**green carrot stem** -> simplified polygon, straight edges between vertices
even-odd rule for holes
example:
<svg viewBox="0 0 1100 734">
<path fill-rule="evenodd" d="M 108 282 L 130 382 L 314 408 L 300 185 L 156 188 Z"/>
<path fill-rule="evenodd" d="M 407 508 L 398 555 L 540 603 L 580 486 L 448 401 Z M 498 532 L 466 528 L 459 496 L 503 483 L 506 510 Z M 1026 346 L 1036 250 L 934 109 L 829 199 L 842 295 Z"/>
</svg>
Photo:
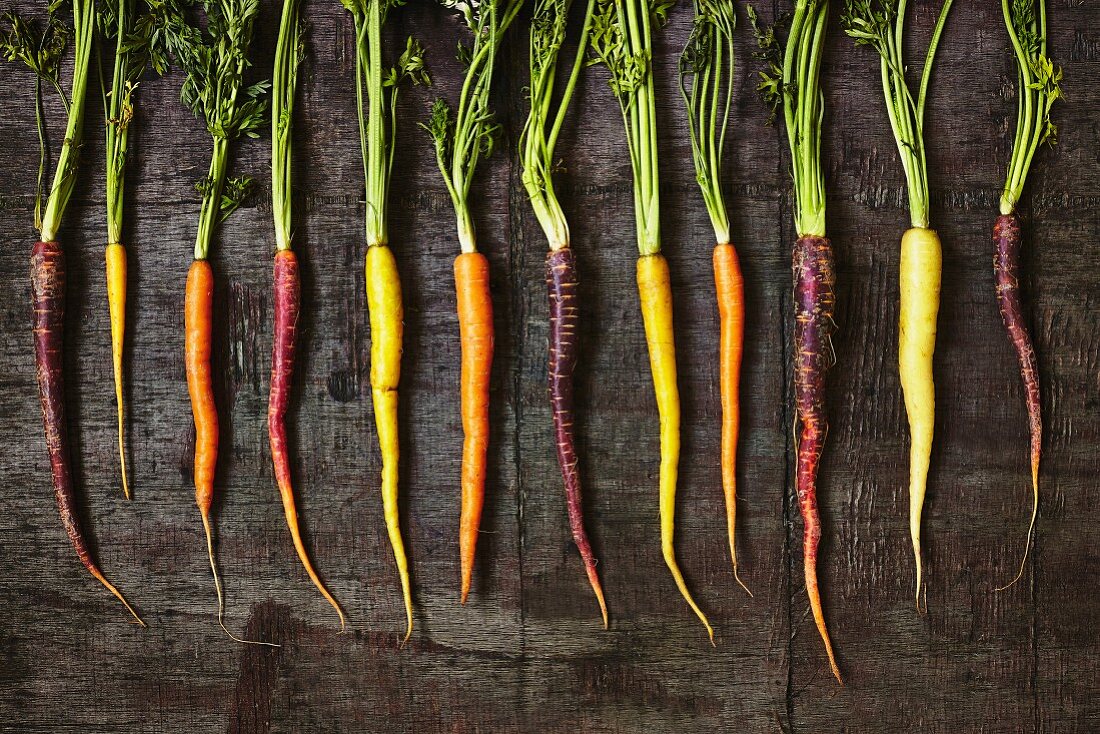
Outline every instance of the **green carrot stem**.
<svg viewBox="0 0 1100 734">
<path fill-rule="evenodd" d="M 297 69 L 303 54 L 302 39 L 298 7 L 300 0 L 286 0 L 279 27 L 272 81 L 272 208 L 275 230 L 276 248 L 280 251 L 292 249 L 292 167 L 293 161 L 292 122 L 297 81 Z"/>
<path fill-rule="evenodd" d="M 75 175 L 79 157 L 79 151 L 83 141 L 83 126 L 87 89 L 94 35 L 95 9 L 92 0 L 73 0 L 74 31 L 73 44 L 75 50 L 70 104 L 64 140 L 40 228 L 40 240 L 46 242 L 54 241 L 65 210 L 71 198 L 76 179 Z"/>
</svg>

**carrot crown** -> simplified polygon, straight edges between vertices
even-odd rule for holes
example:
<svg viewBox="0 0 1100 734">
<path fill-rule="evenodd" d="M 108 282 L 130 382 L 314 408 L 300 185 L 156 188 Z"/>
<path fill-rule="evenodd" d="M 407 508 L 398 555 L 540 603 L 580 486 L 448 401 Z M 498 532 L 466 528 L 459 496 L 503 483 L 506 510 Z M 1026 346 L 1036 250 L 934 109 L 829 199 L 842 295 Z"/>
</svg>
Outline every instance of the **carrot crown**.
<svg viewBox="0 0 1100 734">
<path fill-rule="evenodd" d="M 637 236 L 640 254 L 644 256 L 659 253 L 661 249 L 659 216 L 660 212 L 657 142 L 657 122 L 652 64 L 653 50 L 652 27 L 665 24 L 669 10 L 674 3 L 669 0 L 598 0 L 592 31 L 592 54 L 609 70 L 611 87 L 623 116 L 632 168 Z"/>
<path fill-rule="evenodd" d="M 110 77 L 105 74 L 100 60 L 100 86 L 105 116 L 106 176 L 106 210 L 108 245 L 122 243 L 124 176 L 128 153 L 128 130 L 134 115 L 134 94 L 138 84 L 147 67 L 153 67 L 157 73 L 165 73 L 168 64 L 162 35 L 153 33 L 153 28 L 146 18 L 143 23 L 138 13 L 137 0 L 103 0 L 97 9 L 97 19 L 103 39 L 115 41 L 114 59 Z"/>
<path fill-rule="evenodd" d="M 1060 86 L 1063 74 L 1061 67 L 1055 65 L 1047 55 L 1047 32 L 1045 0 L 1002 0 L 1002 10 L 1018 68 L 1018 106 L 1017 123 L 1011 158 L 1000 204 L 1001 214 L 1011 214 L 1019 201 L 1032 160 L 1039 146 L 1045 141 L 1055 145 L 1057 129 L 1050 117 L 1051 106 L 1062 97 Z"/>
<path fill-rule="evenodd" d="M 254 183 L 251 178 L 244 176 L 227 179 L 229 142 L 239 136 L 258 137 L 258 130 L 266 121 L 267 101 L 263 98 L 269 87 L 267 80 L 245 87 L 242 77 L 249 66 L 248 52 L 259 7 L 259 0 L 201 0 L 206 19 L 205 28 L 188 21 L 191 0 L 163 0 L 152 5 L 149 22 L 163 37 L 166 46 L 186 75 L 181 91 L 181 100 L 206 126 L 213 139 L 213 152 L 208 175 L 195 185 L 203 195 L 194 254 L 196 260 L 206 260 L 214 228 L 240 206 Z"/>
<path fill-rule="evenodd" d="M 276 246 L 279 251 L 290 249 L 292 233 L 292 141 L 291 130 L 298 68 L 304 53 L 304 41 L 299 18 L 299 0 L 285 0 L 279 28 L 274 62 L 272 82 L 272 153 L 271 160 L 272 182 L 272 210 L 275 229 Z"/>
<path fill-rule="evenodd" d="M 95 10 L 93 0 L 72 0 L 74 24 L 73 40 L 74 54 L 73 77 L 65 136 L 40 228 L 40 239 L 45 242 L 54 240 L 75 185 L 79 153 L 83 140 L 83 122 L 86 105 L 86 95 L 94 33 Z"/>
<path fill-rule="evenodd" d="M 775 27 L 766 27 L 759 23 L 755 12 L 750 8 L 748 14 L 761 50 L 759 55 L 766 60 L 768 68 L 760 73 L 761 81 L 757 89 L 774 110 L 782 109 L 792 161 L 792 174 L 795 199 L 795 227 L 799 236 L 825 236 L 825 210 L 824 175 L 820 160 L 820 145 L 822 122 L 824 114 L 824 98 L 820 83 L 820 71 L 828 18 L 828 0 L 797 0 L 785 44 L 779 40 Z"/>
<path fill-rule="evenodd" d="M 398 88 L 403 81 L 430 84 L 424 63 L 424 52 L 419 42 L 410 37 L 394 68 L 384 68 L 382 30 L 389 10 L 400 3 L 395 0 L 341 0 L 346 9 L 353 14 L 357 46 L 356 85 L 360 137 L 365 179 L 366 213 L 365 227 L 368 245 L 387 244 L 388 240 L 386 221 L 388 191 L 393 161 L 393 142 L 396 135 L 395 111 Z"/>
<path fill-rule="evenodd" d="M 871 47 L 879 54 L 883 88 L 891 127 L 898 147 L 907 183 L 912 227 L 928 228 L 929 224 L 929 191 L 926 152 L 923 136 L 923 122 L 926 99 L 935 55 L 953 0 L 944 0 L 927 51 L 918 93 L 915 100 L 906 81 L 903 47 L 907 0 L 848 0 L 842 20 L 846 32 L 857 45 Z"/>
<path fill-rule="evenodd" d="M 35 100 L 37 129 L 39 138 L 40 160 L 36 191 L 35 224 L 42 242 L 54 240 L 74 187 L 76 170 L 83 138 L 83 122 L 96 16 L 93 0 L 72 0 L 73 28 L 71 33 L 57 16 L 61 3 L 51 2 L 48 7 L 48 22 L 41 32 L 33 25 L 11 11 L 0 17 L 0 57 L 22 64 L 36 74 Z M 42 202 L 48 154 L 46 143 L 46 128 L 41 91 L 43 82 L 49 83 L 60 95 L 67 118 L 64 140 L 57 163 L 51 188 L 43 213 Z M 69 99 L 61 88 L 60 73 L 61 62 L 70 40 L 74 49 L 72 83 Z"/>
<path fill-rule="evenodd" d="M 536 0 L 530 31 L 530 95 L 531 107 L 521 138 L 522 180 L 530 198 L 537 218 L 549 241 L 551 249 L 557 250 L 569 246 L 568 223 L 554 190 L 552 176 L 556 166 L 555 149 L 558 137 L 581 71 L 585 63 L 585 54 L 591 29 L 596 0 L 588 0 L 578 48 L 564 89 L 554 108 L 554 90 L 559 54 L 566 37 L 571 0 Z"/>
<path fill-rule="evenodd" d="M 58 5 L 50 4 L 47 24 L 41 30 L 35 23 L 27 21 L 13 11 L 0 16 L 0 57 L 25 66 L 36 75 L 35 84 L 35 109 L 40 158 L 37 177 L 35 201 L 35 230 L 41 230 L 44 184 L 48 158 L 45 118 L 42 97 L 42 82 L 48 83 L 58 94 L 67 113 L 69 109 L 68 101 L 60 83 L 61 63 L 72 34 L 67 26 L 56 17 Z"/>
<path fill-rule="evenodd" d="M 693 160 L 697 178 L 718 244 L 730 241 L 730 225 L 722 190 L 722 159 L 732 101 L 734 64 L 733 30 L 736 24 L 736 11 L 732 0 L 694 0 L 695 17 L 692 30 L 679 61 L 679 86 L 687 109 Z"/>
<path fill-rule="evenodd" d="M 496 54 L 503 37 L 522 5 L 524 0 L 442 0 L 444 6 L 460 11 L 466 24 L 473 33 L 472 45 L 459 44 L 459 59 L 466 64 L 466 72 L 457 106 L 454 110 L 441 98 L 434 103 L 429 122 L 421 125 L 434 140 L 438 166 L 442 174 L 456 213 L 459 243 L 463 252 L 476 252 L 476 242 L 469 204 L 470 188 L 479 160 L 491 153 L 499 127 L 488 104 Z"/>
</svg>

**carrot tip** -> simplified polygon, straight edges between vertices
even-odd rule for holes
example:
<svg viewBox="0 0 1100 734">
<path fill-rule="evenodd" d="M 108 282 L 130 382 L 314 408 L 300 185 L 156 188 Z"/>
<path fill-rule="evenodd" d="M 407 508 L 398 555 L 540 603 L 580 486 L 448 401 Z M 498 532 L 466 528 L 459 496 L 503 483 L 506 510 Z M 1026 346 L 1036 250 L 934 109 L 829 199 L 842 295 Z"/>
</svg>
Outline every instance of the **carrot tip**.
<svg viewBox="0 0 1100 734">
<path fill-rule="evenodd" d="M 1004 591 L 1016 584 L 1023 576 L 1025 572 L 1028 559 L 1037 518 L 1038 502 L 1038 457 L 1033 454 L 1032 461 L 1032 483 L 1035 500 L 1033 506 L 1033 510 L 1028 530 L 1023 556 L 1020 563 L 1017 575 L 1007 584 L 995 589 L 996 592 Z"/>
<path fill-rule="evenodd" d="M 609 630 L 609 616 L 602 588 L 597 578 L 592 583 L 592 587 L 596 597 L 600 610 L 604 630 Z"/>
<path fill-rule="evenodd" d="M 111 583 L 107 579 L 98 569 L 93 567 L 91 570 L 93 577 L 98 581 L 120 601 L 131 615 L 138 625 L 144 628 L 147 625 L 132 607 L 118 589 Z"/>
<path fill-rule="evenodd" d="M 751 591 L 743 581 L 739 575 L 738 568 L 736 563 L 734 563 L 733 568 L 733 574 L 736 581 L 741 587 L 751 598 L 755 598 Z"/>
</svg>

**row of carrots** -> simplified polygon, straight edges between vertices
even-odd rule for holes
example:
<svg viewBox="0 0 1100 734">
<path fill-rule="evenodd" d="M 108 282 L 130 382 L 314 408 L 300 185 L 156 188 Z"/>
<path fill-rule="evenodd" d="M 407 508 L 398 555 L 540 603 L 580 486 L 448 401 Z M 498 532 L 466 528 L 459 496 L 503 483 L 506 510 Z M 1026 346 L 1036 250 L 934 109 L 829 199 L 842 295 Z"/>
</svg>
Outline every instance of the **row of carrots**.
<svg viewBox="0 0 1100 734">
<path fill-rule="evenodd" d="M 231 146 L 271 122 L 272 209 L 275 229 L 273 350 L 268 422 L 274 472 L 295 548 L 308 575 L 345 624 L 345 615 L 314 569 L 299 532 L 285 420 L 291 397 L 302 282 L 293 245 L 293 122 L 298 70 L 305 51 L 299 0 L 284 0 L 271 81 L 245 85 L 258 0 L 71 0 L 71 25 L 54 3 L 43 26 L 9 14 L 0 28 L 0 53 L 33 71 L 41 159 L 35 214 L 39 235 L 31 265 L 36 365 L 53 483 L 62 522 L 85 568 L 145 624 L 91 557 L 75 508 L 62 374 L 66 259 L 56 236 L 74 188 L 91 68 L 98 67 L 105 111 L 107 234 L 106 267 L 122 487 L 127 498 L 123 364 L 127 276 L 122 231 L 128 135 L 141 79 L 176 66 L 184 73 L 181 99 L 206 126 L 213 145 L 209 173 L 197 184 L 203 199 L 185 294 L 185 367 L 195 426 L 194 483 L 217 595 L 219 624 L 226 629 L 211 517 L 219 434 L 211 368 L 214 275 L 208 257 L 217 227 L 241 204 L 253 181 L 228 175 Z M 573 59 L 563 59 L 574 0 L 535 0 L 530 23 L 530 109 L 519 144 L 523 184 L 548 243 L 546 274 L 550 313 L 548 373 L 555 442 L 571 530 L 606 628 L 609 614 L 584 520 L 575 436 L 573 375 L 578 359 L 578 273 L 566 215 L 555 193 L 552 174 L 562 166 L 555 150 L 579 78 L 592 59 L 605 67 L 624 122 L 632 170 L 638 247 L 637 283 L 660 422 L 659 506 L 662 553 L 678 589 L 713 639 L 713 630 L 683 579 L 674 551 L 674 511 L 680 448 L 680 423 L 669 267 L 661 249 L 653 36 L 671 10 L 672 0 L 586 0 Z M 794 183 L 794 405 L 797 416 L 796 492 L 804 524 L 804 582 L 834 676 L 842 680 L 825 622 L 815 569 L 821 525 L 817 502 L 817 470 L 828 430 L 824 386 L 832 355 L 836 269 L 825 225 L 825 188 L 820 146 L 824 105 L 821 66 L 829 0 L 795 0 L 793 13 L 771 27 L 746 8 L 762 62 L 758 90 L 785 124 Z M 489 439 L 489 384 L 494 342 L 489 263 L 478 247 L 472 212 L 473 181 L 479 161 L 491 153 L 497 131 L 489 101 L 498 49 L 524 0 L 442 0 L 472 32 L 460 54 L 465 76 L 456 106 L 438 99 L 426 124 L 454 210 L 460 253 L 453 264 L 461 346 L 462 469 L 460 530 L 461 602 L 469 595 L 484 497 Z M 941 276 L 940 239 L 931 227 L 924 113 L 937 48 L 953 2 L 943 1 L 916 88 L 906 78 L 906 0 L 846 0 L 840 20 L 852 40 L 877 52 L 888 116 L 907 182 L 911 227 L 901 239 L 899 370 L 910 427 L 910 526 L 916 566 L 917 608 L 921 608 L 920 522 L 933 437 L 935 399 L 932 369 Z M 397 0 L 341 0 L 353 20 L 356 43 L 355 84 L 364 172 L 367 303 L 371 330 L 371 392 L 382 462 L 381 497 L 406 611 L 406 640 L 414 621 L 408 565 L 398 517 L 398 405 L 403 329 L 402 285 L 387 233 L 388 191 L 393 168 L 397 95 L 405 84 L 430 84 L 422 45 L 410 37 L 392 67 L 386 64 L 383 27 Z M 694 25 L 679 63 L 680 91 L 687 109 L 694 166 L 716 239 L 713 264 L 720 325 L 721 467 L 733 574 L 739 583 L 735 537 L 740 374 L 745 324 L 744 284 L 723 193 L 724 146 L 732 106 L 736 9 L 733 0 L 694 0 Z M 996 297 L 1022 373 L 1030 424 L 1032 507 L 1030 535 L 1036 518 L 1041 430 L 1038 372 L 1019 287 L 1022 236 L 1017 208 L 1035 152 L 1055 135 L 1049 109 L 1060 96 L 1061 70 L 1047 57 L 1045 0 L 1001 0 L 1005 23 L 1019 72 L 1017 128 L 994 234 Z M 68 122 L 52 185 L 44 187 L 48 151 L 42 96 L 51 87 L 61 96 Z M 74 49 L 71 91 L 61 89 L 61 63 L 67 47 Z"/>
</svg>

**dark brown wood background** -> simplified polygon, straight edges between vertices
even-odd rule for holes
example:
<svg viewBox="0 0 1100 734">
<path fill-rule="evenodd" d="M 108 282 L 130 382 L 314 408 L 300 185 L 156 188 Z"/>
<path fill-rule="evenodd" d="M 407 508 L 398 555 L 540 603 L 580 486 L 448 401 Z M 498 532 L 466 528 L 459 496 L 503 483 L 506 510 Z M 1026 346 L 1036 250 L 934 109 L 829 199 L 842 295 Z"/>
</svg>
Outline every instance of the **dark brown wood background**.
<svg viewBox="0 0 1100 734">
<path fill-rule="evenodd" d="M 927 119 L 934 221 L 945 243 L 944 287 L 936 361 L 938 424 L 924 528 L 928 615 L 915 613 L 907 529 L 906 426 L 895 364 L 898 240 L 908 221 L 898 159 L 886 120 L 875 59 L 843 38 L 835 7 L 825 68 L 829 228 L 839 256 L 837 363 L 829 382 L 831 429 L 820 480 L 825 533 L 820 565 L 828 618 L 848 685 L 841 690 L 829 676 L 801 583 L 801 525 L 792 493 L 788 354 L 790 207 L 783 140 L 755 98 L 750 34 L 742 27 L 729 171 L 729 203 L 749 285 L 739 539 L 750 599 L 734 585 L 727 556 L 718 464 L 719 412 L 709 225 L 695 183 L 673 74 L 692 11 L 682 4 L 658 39 L 665 249 L 672 263 L 685 428 L 677 529 L 679 558 L 719 636 L 712 649 L 660 561 L 657 515 L 657 422 L 633 277 L 635 251 L 630 178 L 620 118 L 600 69 L 587 72 L 561 151 L 569 169 L 559 177 L 583 277 L 580 445 L 589 520 L 614 622 L 604 632 L 568 532 L 552 441 L 544 375 L 547 332 L 543 239 L 521 191 L 514 146 L 525 113 L 526 43 L 521 22 L 503 50 L 494 102 L 506 133 L 499 154 L 482 166 L 476 210 L 481 245 L 492 261 L 497 331 L 489 492 L 472 602 L 458 606 L 458 346 L 451 266 L 457 247 L 450 204 L 420 122 L 436 93 L 454 97 L 460 74 L 452 49 L 463 31 L 445 10 L 418 0 L 393 15 L 392 49 L 411 31 L 428 45 L 435 88 L 409 92 L 402 100 L 391 228 L 405 288 L 407 332 L 402 389 L 402 511 L 415 585 L 416 633 L 402 649 L 403 612 L 377 491 L 379 466 L 369 398 L 369 331 L 364 299 L 361 176 L 354 108 L 352 23 L 337 1 L 306 3 L 310 47 L 297 114 L 298 249 L 304 259 L 304 335 L 292 422 L 300 506 L 314 559 L 352 619 L 345 635 L 295 559 L 273 481 L 264 417 L 270 368 L 272 231 L 266 181 L 268 141 L 242 142 L 234 169 L 259 177 L 261 193 L 222 230 L 216 246 L 216 371 L 224 431 L 216 514 L 230 628 L 282 644 L 278 650 L 235 645 L 220 632 L 190 477 L 192 426 L 182 367 L 182 297 L 210 140 L 178 100 L 178 75 L 142 86 L 128 206 L 131 268 L 127 367 L 133 502 L 122 500 L 116 464 L 103 258 L 101 111 L 93 97 L 81 183 L 62 232 L 71 271 L 66 337 L 70 422 L 86 520 L 104 567 L 151 623 L 140 630 L 78 564 L 57 520 L 41 431 L 31 352 L 27 276 L 36 152 L 30 75 L 5 64 L 0 80 L 0 372 L 0 730 L 24 732 L 670 732 L 761 731 L 1088 732 L 1100 730 L 1100 570 L 1098 566 L 1100 329 L 1100 122 L 1100 22 L 1093 1 L 1051 0 L 1051 50 L 1067 71 L 1058 147 L 1039 154 L 1026 198 L 1027 288 L 1040 358 L 1047 431 L 1037 540 L 1023 580 L 1006 593 L 993 591 L 1015 573 L 1030 509 L 1022 387 L 993 299 L 990 231 L 1010 146 L 1016 84 L 998 2 L 958 2 L 944 37 Z M 264 2 L 255 70 L 269 71 L 279 5 Z M 914 2 L 912 60 L 922 51 L 939 3 Z M 39 12 L 42 4 L 17 0 L 20 12 Z"/>
</svg>

